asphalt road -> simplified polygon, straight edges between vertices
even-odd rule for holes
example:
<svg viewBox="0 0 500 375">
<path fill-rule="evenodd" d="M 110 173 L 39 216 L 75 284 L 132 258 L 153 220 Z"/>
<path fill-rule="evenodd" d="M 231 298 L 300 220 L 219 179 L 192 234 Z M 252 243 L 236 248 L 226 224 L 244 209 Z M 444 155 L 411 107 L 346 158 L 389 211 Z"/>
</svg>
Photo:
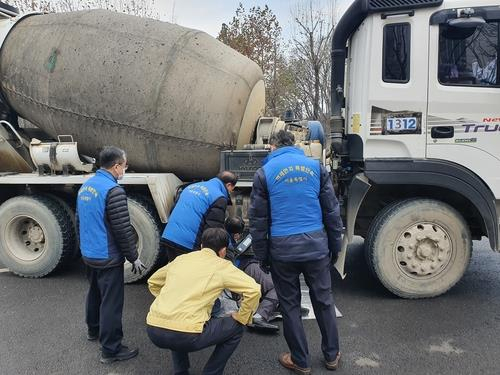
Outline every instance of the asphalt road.
<svg viewBox="0 0 500 375">
<path fill-rule="evenodd" d="M 343 355 L 340 374 L 499 374 L 500 342 L 500 255 L 490 251 L 486 242 L 474 242 L 474 252 L 470 267 L 461 282 L 445 295 L 434 299 L 413 301 L 396 298 L 384 290 L 369 274 L 363 261 L 361 242 L 355 243 L 349 250 L 346 281 L 335 280 L 336 303 L 345 317 L 338 319 Z M 35 280 L 23 279 L 8 273 L 0 273 L 0 374 L 171 374 L 170 354 L 153 346 L 149 341 L 145 332 L 145 317 L 152 299 L 144 284 L 126 286 L 126 298 L 124 316 L 125 341 L 140 348 L 140 356 L 127 362 L 104 365 L 99 363 L 98 344 L 86 341 L 83 314 L 84 299 L 87 287 L 82 266 L 77 264 L 70 269 L 48 278 Z M 247 332 L 225 370 L 227 374 L 290 374 L 287 370 L 281 368 L 276 359 L 278 354 L 287 347 L 281 334 L 271 336 Z M 309 341 L 315 375 L 330 373 L 322 367 L 321 361 L 319 332 L 315 320 L 304 320 Z M 191 355 L 192 374 L 199 374 L 210 353 L 207 349 Z"/>
</svg>

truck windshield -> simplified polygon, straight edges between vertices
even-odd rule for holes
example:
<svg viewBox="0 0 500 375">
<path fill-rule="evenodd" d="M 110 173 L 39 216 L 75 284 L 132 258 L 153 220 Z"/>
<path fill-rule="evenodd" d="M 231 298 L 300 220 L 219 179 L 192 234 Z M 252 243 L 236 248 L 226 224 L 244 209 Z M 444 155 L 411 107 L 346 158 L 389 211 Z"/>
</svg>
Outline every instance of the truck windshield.
<svg viewBox="0 0 500 375">
<path fill-rule="evenodd" d="M 439 82 L 446 85 L 482 86 L 484 87 L 499 86 L 497 75 L 499 39 L 499 21 L 486 23 L 474 29 L 462 29 L 445 25 L 440 25 L 439 46 L 439 65 L 438 74 Z"/>
</svg>

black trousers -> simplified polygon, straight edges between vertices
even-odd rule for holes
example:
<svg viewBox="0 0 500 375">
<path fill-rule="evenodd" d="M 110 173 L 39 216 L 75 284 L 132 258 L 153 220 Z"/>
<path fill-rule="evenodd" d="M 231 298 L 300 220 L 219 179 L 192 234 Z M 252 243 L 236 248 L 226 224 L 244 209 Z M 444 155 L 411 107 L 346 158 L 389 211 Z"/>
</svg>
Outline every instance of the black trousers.
<svg viewBox="0 0 500 375">
<path fill-rule="evenodd" d="M 123 337 L 122 326 L 122 315 L 124 300 L 124 276 L 123 265 L 113 267 L 100 269 L 87 266 L 87 275 L 90 285 L 86 301 L 86 321 L 89 332 L 95 333 L 99 333 L 99 340 L 102 346 L 102 352 L 106 354 L 116 354 L 121 348 L 121 342 Z"/>
<path fill-rule="evenodd" d="M 231 317 L 227 317 L 217 319 L 213 318 L 206 322 L 202 333 L 189 333 L 181 332 L 150 326 L 147 327 L 147 333 L 153 344 L 163 349 L 171 349 L 175 375 L 181 375 L 188 374 L 190 366 L 188 353 L 200 350 L 215 345 L 215 349 L 210 357 L 203 370 L 203 375 L 218 375 L 223 373 L 226 364 L 232 354 L 237 347 L 243 335 L 243 326 Z"/>
<path fill-rule="evenodd" d="M 308 287 L 312 305 L 322 337 L 322 352 L 327 361 L 334 361 L 339 350 L 339 344 L 334 303 L 331 287 L 330 262 L 329 257 L 317 261 L 299 262 L 279 262 L 272 260 L 271 265 L 271 272 L 279 300 L 282 314 L 284 335 L 291 352 L 292 359 L 296 365 L 304 368 L 311 367 L 307 342 L 302 322 L 300 309 L 301 301 L 300 274 L 303 274 Z"/>
<path fill-rule="evenodd" d="M 160 241 L 160 244 L 166 252 L 169 264 L 171 262 L 178 256 L 186 254 L 190 252 L 189 249 L 183 247 L 177 246 L 169 242 L 164 241 Z"/>
</svg>

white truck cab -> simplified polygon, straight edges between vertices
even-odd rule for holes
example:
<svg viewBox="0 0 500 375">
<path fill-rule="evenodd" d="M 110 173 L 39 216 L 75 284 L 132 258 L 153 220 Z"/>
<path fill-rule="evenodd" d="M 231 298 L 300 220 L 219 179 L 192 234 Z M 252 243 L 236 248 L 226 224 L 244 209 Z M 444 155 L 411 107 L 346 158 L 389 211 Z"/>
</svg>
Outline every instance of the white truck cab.
<svg viewBox="0 0 500 375">
<path fill-rule="evenodd" d="M 496 0 L 356 0 L 338 23 L 333 39 L 332 103 L 333 168 L 336 172 L 340 193 L 345 197 L 347 240 L 358 234 L 365 237 L 367 259 L 372 271 L 387 289 L 402 297 L 415 298 L 437 296 L 452 287 L 462 276 L 470 260 L 473 239 L 488 236 L 492 249 L 499 251 L 497 202 L 500 198 L 500 83 L 497 73 L 500 30 L 500 2 Z M 342 256 L 338 268 L 343 273 Z"/>
</svg>

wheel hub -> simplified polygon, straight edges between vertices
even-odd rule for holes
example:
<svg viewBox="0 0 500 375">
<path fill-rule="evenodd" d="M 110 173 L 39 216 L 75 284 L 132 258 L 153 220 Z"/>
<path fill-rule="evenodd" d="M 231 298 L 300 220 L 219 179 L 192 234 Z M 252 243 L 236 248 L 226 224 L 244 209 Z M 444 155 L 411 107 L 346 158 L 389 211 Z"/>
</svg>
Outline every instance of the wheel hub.
<svg viewBox="0 0 500 375">
<path fill-rule="evenodd" d="M 419 241 L 417 245 L 416 255 L 420 260 L 424 260 L 429 259 L 435 254 L 436 250 L 436 242 L 435 244 L 432 240 L 430 241 Z"/>
<path fill-rule="evenodd" d="M 430 223 L 418 223 L 409 227 L 400 235 L 395 244 L 396 250 L 396 260 L 400 269 L 406 274 L 412 277 L 424 278 L 431 277 L 442 271 L 451 260 L 452 252 L 452 245 L 450 237 L 442 227 L 436 224 Z"/>
<path fill-rule="evenodd" d="M 32 225 L 28 230 L 28 237 L 31 241 L 36 243 L 40 243 L 44 241 L 44 234 L 42 229 L 37 225 Z"/>
<path fill-rule="evenodd" d="M 37 221 L 30 217 L 26 216 L 18 216 L 11 221 L 7 226 L 6 231 L 7 242 L 10 244 L 9 251 L 17 258 L 24 261 L 33 261 L 40 257 L 44 253 L 45 247 L 45 234 L 43 229 Z"/>
</svg>

